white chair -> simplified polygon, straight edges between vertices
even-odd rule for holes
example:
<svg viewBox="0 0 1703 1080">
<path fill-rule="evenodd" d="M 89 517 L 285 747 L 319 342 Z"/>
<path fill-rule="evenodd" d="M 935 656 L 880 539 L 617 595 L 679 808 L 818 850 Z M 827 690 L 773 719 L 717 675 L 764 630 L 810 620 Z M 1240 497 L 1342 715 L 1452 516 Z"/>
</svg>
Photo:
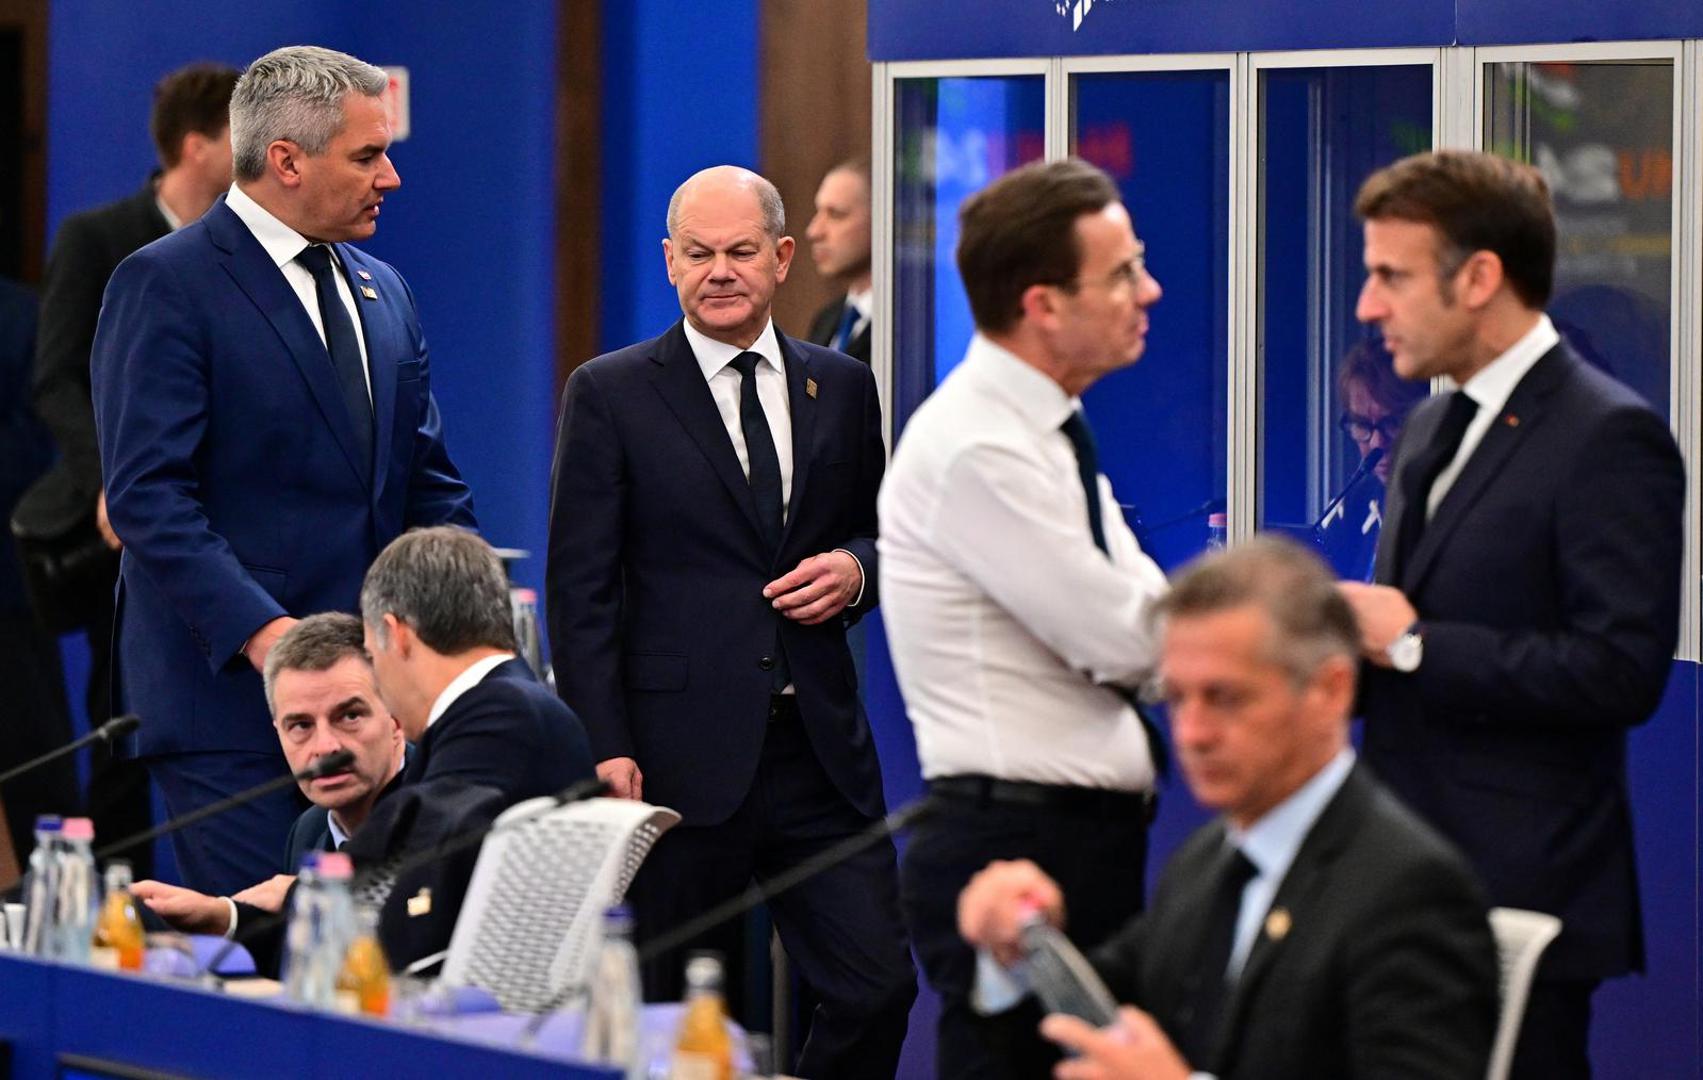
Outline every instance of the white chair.
<svg viewBox="0 0 1703 1080">
<path fill-rule="evenodd" d="M 552 800 L 545 798 L 518 803 L 500 815 L 482 847 L 449 947 L 441 979 L 451 986 L 476 986 L 491 992 L 506 1010 L 537 1012 L 566 988 L 585 984 L 595 961 L 604 909 L 621 900 L 636 871 L 659 836 L 681 820 L 675 811 L 629 800 L 589 799 L 539 814 Z M 537 817 L 504 827 L 531 814 Z"/>
<path fill-rule="evenodd" d="M 1497 907 L 1488 913 L 1499 956 L 1501 1001 L 1498 1023 L 1486 1080 L 1505 1080 L 1508 1074 L 1536 968 L 1543 952 L 1561 931 L 1562 921 L 1549 914 L 1520 909 Z"/>
</svg>

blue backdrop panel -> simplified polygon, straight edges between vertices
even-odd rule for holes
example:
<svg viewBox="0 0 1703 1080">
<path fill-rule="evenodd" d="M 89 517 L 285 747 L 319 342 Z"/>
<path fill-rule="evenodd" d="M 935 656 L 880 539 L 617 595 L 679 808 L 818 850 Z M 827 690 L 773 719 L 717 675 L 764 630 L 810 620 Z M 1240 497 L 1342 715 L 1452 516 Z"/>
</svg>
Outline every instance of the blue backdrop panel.
<svg viewBox="0 0 1703 1080">
<path fill-rule="evenodd" d="M 1273 3 L 1269 0 L 869 0 L 869 54 L 875 60 L 1287 49 L 1441 44 L 1452 38 L 1455 6 L 1450 0 L 1417 0 L 1404 4 L 1369 4 L 1354 0 L 1311 0 L 1307 3 Z"/>
<path fill-rule="evenodd" d="M 1615 0 L 1607 3 L 1576 0 L 1464 0 L 1458 5 L 1457 30 L 1461 44 L 1477 45 L 1689 38 L 1703 36 L 1703 5 L 1694 0 Z"/>
</svg>

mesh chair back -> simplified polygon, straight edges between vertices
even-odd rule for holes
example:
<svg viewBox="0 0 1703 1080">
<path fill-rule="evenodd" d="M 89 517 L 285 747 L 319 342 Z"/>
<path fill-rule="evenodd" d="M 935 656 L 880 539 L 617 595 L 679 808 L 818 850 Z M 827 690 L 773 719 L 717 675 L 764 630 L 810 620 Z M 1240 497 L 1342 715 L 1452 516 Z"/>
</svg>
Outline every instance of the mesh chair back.
<svg viewBox="0 0 1703 1080">
<path fill-rule="evenodd" d="M 510 827 L 505 823 L 534 814 L 551 801 L 546 797 L 520 803 L 503 812 L 483 845 L 451 941 L 443 972 L 446 984 L 478 986 L 492 993 L 506 1010 L 537 1012 L 567 987 L 584 985 L 594 964 L 604 908 L 619 902 L 657 837 L 681 820 L 675 811 L 634 801 L 599 798 L 569 804 Z"/>
<path fill-rule="evenodd" d="M 1536 968 L 1543 952 L 1563 928 L 1561 920 L 1549 914 L 1520 909 L 1498 907 L 1490 910 L 1489 919 L 1499 954 L 1501 1003 L 1496 1034 L 1486 1080 L 1506 1080 L 1508 1074 Z"/>
</svg>

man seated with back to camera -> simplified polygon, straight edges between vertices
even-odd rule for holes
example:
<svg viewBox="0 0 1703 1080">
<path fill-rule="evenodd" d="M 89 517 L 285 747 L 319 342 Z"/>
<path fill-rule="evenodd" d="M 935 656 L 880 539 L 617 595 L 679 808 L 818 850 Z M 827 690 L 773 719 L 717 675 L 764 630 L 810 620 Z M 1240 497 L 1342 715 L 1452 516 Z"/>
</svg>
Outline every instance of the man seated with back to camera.
<svg viewBox="0 0 1703 1080">
<path fill-rule="evenodd" d="M 229 897 L 216 897 L 152 880 L 137 881 L 132 890 L 144 906 L 174 928 L 188 932 L 230 935 L 260 914 L 280 912 L 303 856 L 310 851 L 337 850 L 363 825 L 375 805 L 400 787 L 407 751 L 400 726 L 380 699 L 359 618 L 341 612 L 310 616 L 293 626 L 269 653 L 264 673 L 265 694 L 284 755 L 292 772 L 300 772 L 332 753 L 346 749 L 355 756 L 349 769 L 299 785 L 312 805 L 294 822 L 285 847 L 283 873 Z M 268 971 L 276 957 L 275 943 L 250 942 L 259 969 Z"/>
<path fill-rule="evenodd" d="M 1358 765 L 1347 737 L 1360 645 L 1354 616 L 1321 561 L 1287 540 L 1263 537 L 1187 567 L 1157 609 L 1164 621 L 1159 664 L 1179 763 L 1195 799 L 1223 816 L 1192 835 L 1167 865 L 1148 909 L 1093 953 L 1090 961 L 1123 1007 L 1114 1026 L 1097 1030 L 1075 1017 L 1048 1016 L 1041 1033 L 1080 1055 L 1058 1065 L 1055 1077 L 1285 1079 L 1344 1077 L 1482 1078 L 1497 1021 L 1497 966 L 1484 895 L 1459 854 Z M 995 862 L 971 880 L 959 899 L 960 930 L 981 952 L 976 993 L 983 1008 L 1015 1005 L 1019 992 L 996 964 L 1018 960 L 1021 929 L 1033 912 L 1062 923 L 1067 898 L 1032 862 Z"/>
</svg>

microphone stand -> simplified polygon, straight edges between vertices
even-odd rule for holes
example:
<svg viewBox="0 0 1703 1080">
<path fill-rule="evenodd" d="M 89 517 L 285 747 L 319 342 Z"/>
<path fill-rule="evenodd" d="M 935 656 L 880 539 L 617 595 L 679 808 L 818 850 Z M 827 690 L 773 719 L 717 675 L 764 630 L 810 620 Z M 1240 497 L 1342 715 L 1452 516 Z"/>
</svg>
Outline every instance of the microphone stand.
<svg viewBox="0 0 1703 1080">
<path fill-rule="evenodd" d="M 112 719 L 89 733 L 73 741 L 14 767 L 0 774 L 0 786 L 13 779 L 98 741 L 110 742 L 114 739 L 126 735 L 140 725 L 140 719 L 132 714 Z"/>
</svg>

